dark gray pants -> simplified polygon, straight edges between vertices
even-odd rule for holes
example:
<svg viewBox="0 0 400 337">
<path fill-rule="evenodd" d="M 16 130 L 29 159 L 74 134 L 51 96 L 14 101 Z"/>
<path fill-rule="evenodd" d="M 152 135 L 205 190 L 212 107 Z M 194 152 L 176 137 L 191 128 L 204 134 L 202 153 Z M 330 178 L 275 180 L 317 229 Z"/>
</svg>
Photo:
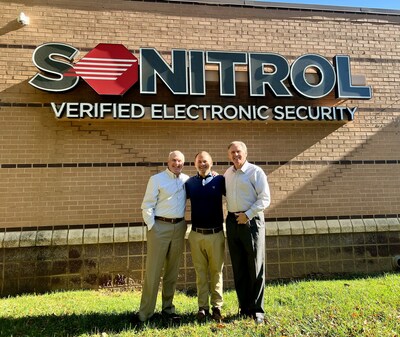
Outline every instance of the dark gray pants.
<svg viewBox="0 0 400 337">
<path fill-rule="evenodd" d="M 235 215 L 229 212 L 226 221 L 227 238 L 234 276 L 234 281 L 240 309 L 242 314 L 249 315 L 256 317 L 264 317 L 264 300 L 265 278 L 265 223 L 264 218 L 255 217 L 246 225 L 237 223 Z"/>
</svg>

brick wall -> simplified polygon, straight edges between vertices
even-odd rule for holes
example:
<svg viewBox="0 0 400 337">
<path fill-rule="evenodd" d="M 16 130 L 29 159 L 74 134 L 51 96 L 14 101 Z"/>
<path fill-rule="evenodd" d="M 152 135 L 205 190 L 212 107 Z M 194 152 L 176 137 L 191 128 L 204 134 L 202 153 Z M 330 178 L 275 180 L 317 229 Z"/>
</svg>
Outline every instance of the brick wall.
<svg viewBox="0 0 400 337">
<path fill-rule="evenodd" d="M 193 157 L 200 149 L 212 153 L 216 171 L 223 173 L 228 166 L 226 147 L 231 140 L 240 139 L 248 144 L 250 161 L 257 162 L 268 173 L 273 202 L 266 213 L 267 221 L 285 229 L 286 221 L 330 219 L 396 219 L 400 211 L 399 128 L 400 102 L 398 95 L 400 68 L 399 13 L 378 14 L 355 12 L 222 5 L 218 6 L 190 3 L 131 1 L 115 1 L 108 3 L 93 1 L 57 1 L 31 0 L 28 5 L 21 1 L 3 2 L 0 17 L 0 176 L 0 222 L 1 246 L 2 289 L 8 289 L 9 274 L 5 272 L 10 256 L 20 250 L 37 249 L 36 244 L 8 247 L 7 233 L 47 230 L 52 231 L 74 228 L 142 227 L 140 204 L 149 176 L 163 169 L 168 151 L 180 149 L 187 157 L 186 173 L 194 174 Z M 362 74 L 373 89 L 373 99 L 365 101 L 347 101 L 341 105 L 359 107 L 353 122 L 328 122 L 168 121 L 60 120 L 55 118 L 48 102 L 76 101 L 93 102 L 110 101 L 110 97 L 100 97 L 84 82 L 66 94 L 50 94 L 34 88 L 28 82 L 37 71 L 32 62 L 32 53 L 37 46 L 47 42 L 60 42 L 70 44 L 80 50 L 79 59 L 99 43 L 122 43 L 138 57 L 139 47 L 154 47 L 169 61 L 172 48 L 207 50 L 270 52 L 279 53 L 292 62 L 299 56 L 308 53 L 317 53 L 329 59 L 338 54 L 350 55 L 353 74 Z M 246 84 L 238 85 L 238 96 L 230 98 L 219 97 L 217 83 L 207 83 L 207 98 L 175 97 L 159 84 L 159 95 L 140 97 L 137 84 L 121 98 L 112 98 L 112 102 L 169 103 L 202 102 L 206 104 L 270 104 L 272 97 L 250 99 Z M 390 231 L 393 245 L 380 270 L 389 270 L 391 257 L 400 253 L 397 228 Z M 323 269 L 304 269 L 302 274 L 281 272 L 283 266 L 276 267 L 271 277 L 294 277 L 331 270 Z M 30 17 L 30 25 L 22 27 L 15 20 L 21 10 Z M 365 238 L 381 231 L 379 227 L 365 230 Z M 331 235 L 354 233 L 353 227 Z M 278 241 L 283 234 L 277 232 L 268 235 Z M 344 267 L 339 272 L 354 272 L 358 270 Z M 40 258 L 33 253 L 28 261 L 36 261 Z M 361 272 L 372 272 L 367 268 L 362 268 Z"/>
</svg>

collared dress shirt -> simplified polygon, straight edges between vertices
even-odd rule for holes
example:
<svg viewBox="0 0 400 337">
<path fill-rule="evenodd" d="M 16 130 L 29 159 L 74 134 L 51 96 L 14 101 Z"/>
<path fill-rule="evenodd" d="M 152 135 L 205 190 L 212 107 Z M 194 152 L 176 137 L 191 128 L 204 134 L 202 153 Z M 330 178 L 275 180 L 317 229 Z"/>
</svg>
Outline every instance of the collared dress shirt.
<svg viewBox="0 0 400 337">
<path fill-rule="evenodd" d="M 142 214 L 144 221 L 150 231 L 155 222 L 155 216 L 159 216 L 167 218 L 183 218 L 185 214 L 186 198 L 185 186 L 184 185 L 189 176 L 180 172 L 178 177 L 167 168 L 166 170 L 150 177 L 141 207 L 142 209 Z"/>
<path fill-rule="evenodd" d="M 250 163 L 246 161 L 241 169 L 236 170 L 234 166 L 229 167 L 224 175 L 226 184 L 226 192 L 227 208 L 230 213 L 244 212 L 250 220 L 257 215 L 270 205 L 270 190 L 265 172 L 258 166 Z"/>
</svg>

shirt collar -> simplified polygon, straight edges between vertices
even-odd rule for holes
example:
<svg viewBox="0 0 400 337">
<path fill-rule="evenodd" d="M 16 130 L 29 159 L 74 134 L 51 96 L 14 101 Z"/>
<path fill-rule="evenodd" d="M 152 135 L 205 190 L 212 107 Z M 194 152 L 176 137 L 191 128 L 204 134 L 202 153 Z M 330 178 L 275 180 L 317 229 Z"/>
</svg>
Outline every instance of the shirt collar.
<svg viewBox="0 0 400 337">
<path fill-rule="evenodd" d="M 210 173 L 208 175 L 203 178 L 201 175 L 197 174 L 198 179 L 201 179 L 201 182 L 203 186 L 207 185 L 213 178 L 213 176 L 210 171 Z"/>
<path fill-rule="evenodd" d="M 178 176 L 177 176 L 172 172 L 168 169 L 170 168 L 168 168 L 165 170 L 169 177 L 174 179 L 180 177 Z"/>
<path fill-rule="evenodd" d="M 202 179 L 206 179 L 210 177 L 212 177 L 211 171 L 209 174 L 204 177 L 202 177 L 198 172 L 197 174 L 197 178 Z"/>
<path fill-rule="evenodd" d="M 240 169 L 236 169 L 234 165 L 233 168 L 234 172 L 240 171 L 244 172 L 248 169 L 249 165 L 248 161 L 246 160 L 242 167 Z"/>
</svg>

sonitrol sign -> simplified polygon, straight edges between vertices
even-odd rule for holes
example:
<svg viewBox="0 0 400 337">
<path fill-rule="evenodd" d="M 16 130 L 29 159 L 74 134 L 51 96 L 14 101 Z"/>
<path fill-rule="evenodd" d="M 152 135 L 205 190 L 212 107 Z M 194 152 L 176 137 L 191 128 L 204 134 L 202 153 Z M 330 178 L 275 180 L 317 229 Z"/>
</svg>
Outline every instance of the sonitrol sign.
<svg viewBox="0 0 400 337">
<path fill-rule="evenodd" d="M 265 97 L 266 104 L 270 95 L 280 99 L 290 98 L 296 95 L 312 100 L 324 98 L 334 90 L 337 99 L 371 99 L 371 90 L 370 86 L 355 86 L 351 82 L 350 57 L 345 55 L 336 55 L 331 63 L 325 57 L 315 54 L 306 54 L 299 57 L 291 64 L 281 55 L 274 53 L 264 53 L 186 50 L 177 49 L 171 51 L 171 61 L 170 65 L 155 48 L 140 48 L 140 66 L 137 58 L 121 44 L 99 44 L 84 57 L 74 64 L 73 58 L 78 54 L 78 50 L 71 45 L 56 43 L 47 43 L 38 47 L 33 54 L 33 62 L 43 73 L 36 74 L 29 83 L 35 87 L 44 91 L 61 93 L 72 89 L 78 85 L 80 77 L 86 82 L 100 95 L 123 95 L 139 80 L 140 94 L 157 94 L 158 79 L 175 95 L 206 96 L 206 65 L 217 65 L 219 76 L 219 95 L 227 97 L 236 96 L 236 66 L 244 66 L 247 70 L 250 97 Z M 58 104 L 51 103 L 56 117 L 81 118 L 102 118 L 109 116 L 116 118 L 138 119 L 144 117 L 146 110 L 150 110 L 152 119 L 239 119 L 264 120 L 269 118 L 269 111 L 273 112 L 273 118 L 277 120 L 334 120 L 353 119 L 356 108 L 336 107 L 287 106 L 249 105 L 244 106 L 230 105 L 225 106 L 209 104 L 182 104 L 171 107 L 164 104 L 153 104 L 146 108 L 140 104 L 118 103 L 67 103 Z M 311 84 L 306 75 L 311 70 L 316 74 L 317 80 Z"/>
</svg>

